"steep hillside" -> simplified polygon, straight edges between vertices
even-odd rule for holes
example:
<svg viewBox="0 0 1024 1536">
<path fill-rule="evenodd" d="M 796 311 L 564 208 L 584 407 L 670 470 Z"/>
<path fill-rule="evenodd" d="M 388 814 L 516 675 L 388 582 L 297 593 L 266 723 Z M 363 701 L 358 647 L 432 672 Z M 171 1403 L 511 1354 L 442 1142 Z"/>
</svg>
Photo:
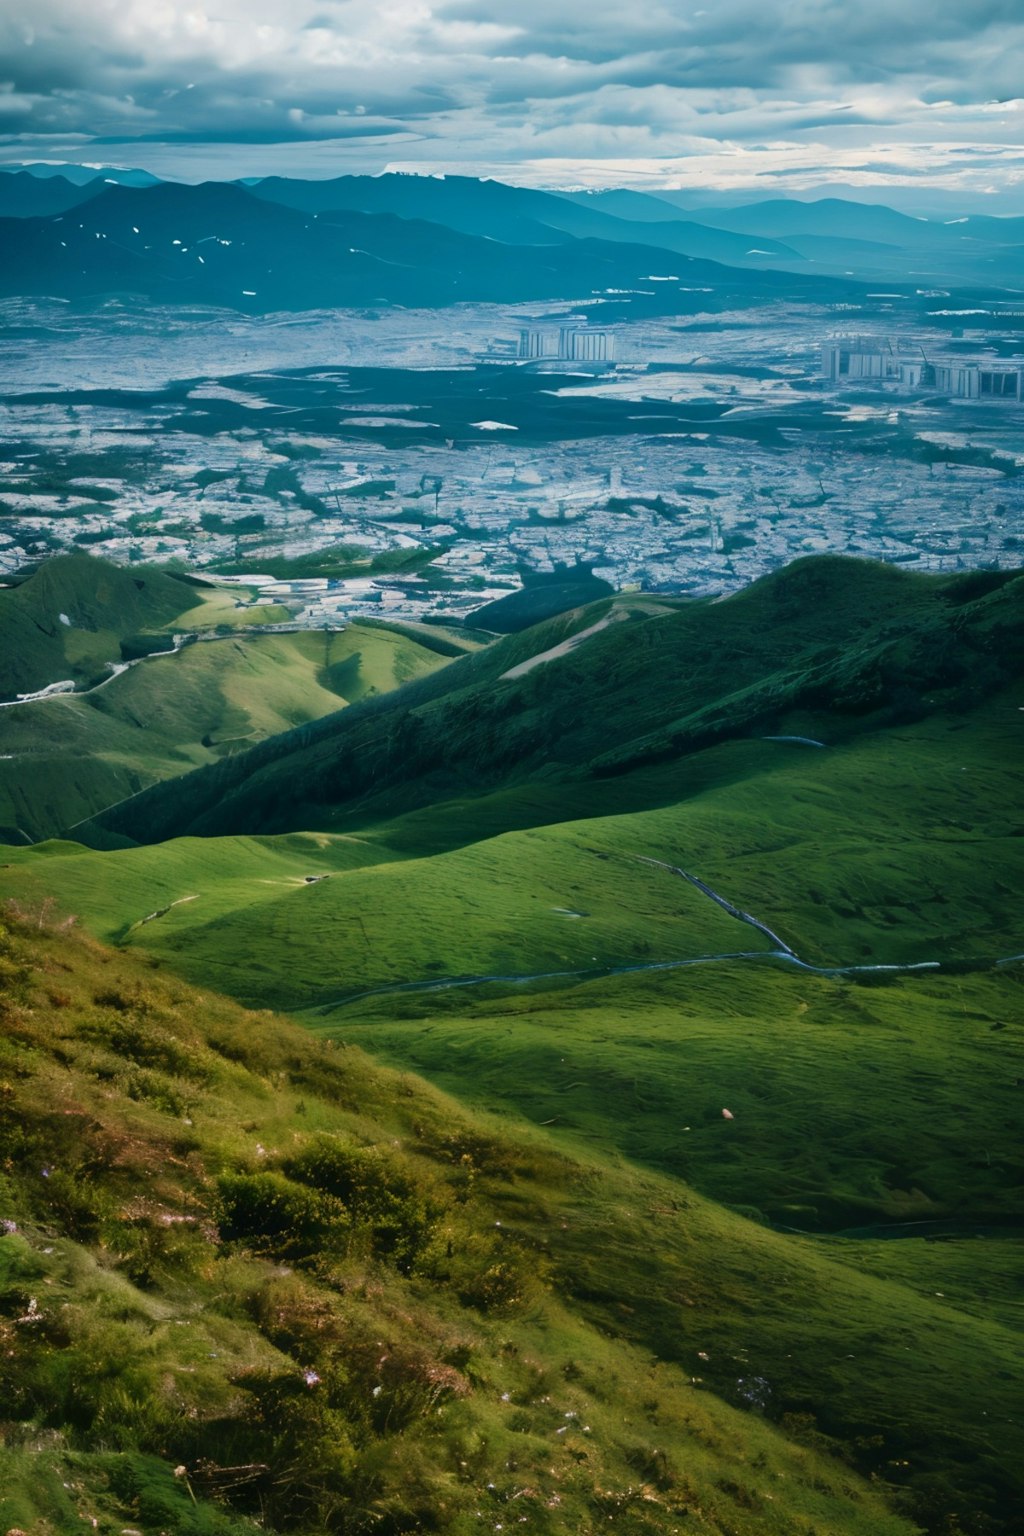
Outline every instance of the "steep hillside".
<svg viewBox="0 0 1024 1536">
<path fill-rule="evenodd" d="M 10 1218 L 3 1243 L 6 1413 L 29 1434 L 49 1430 L 48 1464 L 77 1473 L 62 1493 L 8 1448 L 3 1510 L 8 1519 L 100 1518 L 104 1530 L 130 1515 L 192 1531 L 246 1528 L 227 1511 L 268 1515 L 275 1529 L 401 1529 L 425 1519 L 459 1530 L 482 1499 L 496 1511 L 521 1499 L 547 1530 L 576 1530 L 606 1510 L 626 1513 L 630 1529 L 656 1531 L 668 1513 L 697 1515 L 696 1529 L 719 1530 L 739 1516 L 748 1530 L 781 1529 L 756 1484 L 785 1476 L 784 1506 L 845 1530 L 900 1529 L 845 1472 L 830 1477 L 812 1452 L 791 1450 L 755 1418 L 750 1439 L 768 1449 L 757 1477 L 733 1484 L 735 1450 L 701 1448 L 724 1430 L 735 1445 L 741 1417 L 624 1343 L 600 1335 L 562 1305 L 549 1233 L 568 1227 L 575 1169 L 541 1146 L 496 1139 L 419 1086 L 372 1070 L 353 1052 L 323 1051 L 265 1015 L 256 1021 L 63 936 L 38 931 L 4 940 L 8 1085 L 3 1127 Z M 621 1410 L 659 1377 L 659 1420 L 686 1398 L 688 1423 L 659 1425 L 658 1444 L 644 1450 L 643 1407 L 622 1441 Z M 680 1449 L 708 1462 L 703 1477 L 690 1460 L 682 1488 L 664 1448 L 681 1436 Z M 620 1396 L 601 1405 L 600 1368 L 614 1365 Z M 108 1363 L 98 1378 L 87 1367 L 100 1351 Z M 518 1346 L 501 1342 L 515 1326 Z"/>
<path fill-rule="evenodd" d="M 1020 735 L 1024 718 L 1024 579 L 1009 572 L 923 578 L 859 561 L 803 560 L 724 601 L 692 602 L 625 593 L 503 639 L 436 672 L 140 795 L 93 823 L 92 841 L 9 849 L 0 876 L 17 928 L 9 943 L 4 1189 L 8 1205 L 10 1395 L 19 1429 L 5 1449 L 9 1521 L 68 1523 L 66 1482 L 90 1519 L 227 1535 L 257 1513 L 271 1530 L 471 1532 L 484 1519 L 567 1536 L 613 1523 L 636 1536 L 689 1526 L 741 1536 L 813 1530 L 1011 1536 L 1023 1495 L 1015 1452 L 1022 1381 L 1020 1084 L 1024 1068 Z M 120 950 L 100 951 L 53 922 L 64 912 Z M 175 692 L 160 690 L 169 741 L 188 713 Z M 304 1027 L 238 1009 L 287 1007 Z M 22 1449 L 45 1446 L 48 1483 Z M 88 1363 L 102 1356 L 130 1363 L 97 1376 Z M 368 1066 L 360 1045 L 403 1075 Z"/>
<path fill-rule="evenodd" d="M 534 782 L 595 786 L 659 763 L 686 760 L 721 742 L 792 733 L 820 737 L 832 744 L 889 724 L 968 707 L 1017 675 L 1024 642 L 1024 579 L 992 572 L 973 578 L 926 578 L 863 561 L 818 557 L 796 562 L 727 600 L 666 604 L 627 595 L 572 613 L 502 641 L 397 695 L 266 743 L 249 754 L 156 790 L 98 820 L 90 836 L 150 842 L 188 833 L 263 832 L 315 826 L 354 827 L 422 805 Z"/>
<path fill-rule="evenodd" d="M 1011 1323 L 978 1318 L 954 1264 L 934 1261 L 928 1282 L 848 1264 L 842 1251 L 768 1231 L 668 1180 L 587 1154 L 566 1155 L 543 1133 L 470 1115 L 419 1081 L 373 1068 L 356 1049 L 315 1043 L 297 1027 L 164 978 L 149 963 L 95 947 L 44 908 L 10 915 L 2 943 L 4 1069 L 0 1110 L 4 1231 L 0 1244 L 5 1419 L 0 1518 L 34 1532 L 135 1529 L 226 1536 L 249 1530 L 328 1532 L 472 1531 L 520 1524 L 556 1536 L 613 1527 L 640 1536 L 676 1528 L 733 1536 L 785 1536 L 794 1531 L 909 1536 L 921 1519 L 934 1531 L 1009 1532 L 1019 1502 L 1011 1405 L 1019 1341 Z M 980 1252 L 974 1271 L 1002 1298 L 1007 1284 L 1006 1255 Z"/>
<path fill-rule="evenodd" d="M 561 1137 L 626 1154 L 783 1226 L 834 1232 L 908 1220 L 1017 1228 L 1024 1169 L 1010 1128 L 1019 1120 L 1024 932 L 1014 895 L 1024 879 L 1018 766 L 1024 685 L 1020 680 L 971 710 L 878 729 L 825 748 L 805 737 L 727 742 L 695 756 L 586 785 L 542 781 L 474 800 L 445 801 L 353 832 L 182 839 L 104 853 L 60 842 L 9 853 L 5 884 L 28 905 L 57 897 L 101 934 L 239 999 L 296 1010 L 310 1027 L 363 1043 L 483 1106 L 511 1106 Z M 739 1117 L 724 1146 L 719 1131 L 723 1104 Z"/>
</svg>

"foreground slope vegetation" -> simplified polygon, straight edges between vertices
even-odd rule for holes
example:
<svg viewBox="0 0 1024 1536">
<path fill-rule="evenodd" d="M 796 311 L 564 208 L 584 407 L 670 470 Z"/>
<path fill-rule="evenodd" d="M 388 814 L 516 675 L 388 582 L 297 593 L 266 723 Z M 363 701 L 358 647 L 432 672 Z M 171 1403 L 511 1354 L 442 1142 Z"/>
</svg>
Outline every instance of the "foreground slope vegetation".
<svg viewBox="0 0 1024 1536">
<path fill-rule="evenodd" d="M 756 1235 L 767 1264 L 755 1278 L 741 1258 L 741 1224 L 652 1178 L 564 1156 L 539 1139 L 471 1117 L 418 1080 L 375 1068 L 356 1050 L 318 1044 L 297 1026 L 193 991 L 136 959 L 99 948 L 44 913 L 9 914 L 0 944 L 3 1021 L 0 1146 L 5 1216 L 0 1244 L 0 1370 L 4 1420 L 0 1459 L 0 1522 L 38 1533 L 125 1529 L 233 1536 L 246 1530 L 380 1532 L 524 1529 L 575 1536 L 589 1531 L 910 1535 L 915 1523 L 895 1512 L 908 1429 L 866 1421 L 860 1428 L 882 1481 L 865 1483 L 806 1411 L 786 1419 L 787 1396 L 746 1325 L 731 1331 L 722 1306 L 773 1282 L 787 1292 L 780 1313 L 797 1306 L 809 1275 L 774 1252 L 770 1234 Z M 875 1327 L 899 1331 L 911 1378 L 927 1366 L 918 1348 L 933 1319 L 900 1316 L 900 1287 L 866 1284 L 836 1268 L 840 1291 L 863 1293 L 882 1310 Z M 968 1391 L 996 1341 L 954 1317 L 964 1347 Z M 652 1298 L 639 1230 L 655 1232 L 666 1263 Z M 983 1468 L 1005 1437 L 995 1416 Z"/>
</svg>

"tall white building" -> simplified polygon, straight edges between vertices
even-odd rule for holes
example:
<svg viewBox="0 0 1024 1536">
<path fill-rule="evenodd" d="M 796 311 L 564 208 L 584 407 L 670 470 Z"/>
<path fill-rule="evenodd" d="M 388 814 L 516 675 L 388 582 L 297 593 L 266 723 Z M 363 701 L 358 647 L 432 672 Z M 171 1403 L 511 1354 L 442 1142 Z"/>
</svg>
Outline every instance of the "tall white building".
<svg viewBox="0 0 1024 1536">
<path fill-rule="evenodd" d="M 548 333 L 538 329 L 524 329 L 520 331 L 518 355 L 520 359 L 532 359 L 556 355 L 553 349 L 547 346 Z"/>
<path fill-rule="evenodd" d="M 826 341 L 821 347 L 821 371 L 824 378 L 833 382 L 873 381 L 894 384 L 900 389 L 909 391 L 926 388 L 957 399 L 994 399 L 1024 404 L 1024 364 L 1015 360 L 1003 362 L 989 358 L 947 358 L 935 361 L 928 359 L 922 350 L 904 342 L 868 337 L 838 337 Z"/>
<path fill-rule="evenodd" d="M 573 361 L 604 362 L 610 360 L 614 353 L 613 339 L 605 331 L 593 331 L 576 327 L 561 327 L 559 334 L 559 358 Z"/>
<path fill-rule="evenodd" d="M 825 378 L 834 381 L 845 379 L 864 379 L 879 380 L 898 379 L 900 374 L 900 360 L 891 343 L 883 339 L 858 337 L 845 337 L 826 342 L 822 347 L 822 373 Z"/>
<path fill-rule="evenodd" d="M 553 358 L 565 361 L 590 362 L 610 362 L 614 356 L 614 339 L 606 332 L 575 326 L 561 326 L 557 332 L 540 329 L 522 329 L 519 336 L 518 357 L 522 360 L 534 360 Z"/>
</svg>

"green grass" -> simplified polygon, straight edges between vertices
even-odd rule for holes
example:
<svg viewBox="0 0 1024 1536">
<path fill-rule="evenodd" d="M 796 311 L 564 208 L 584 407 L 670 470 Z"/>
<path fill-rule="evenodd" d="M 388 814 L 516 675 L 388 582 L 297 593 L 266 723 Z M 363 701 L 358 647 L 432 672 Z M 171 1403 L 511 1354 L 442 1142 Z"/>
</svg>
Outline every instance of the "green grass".
<svg viewBox="0 0 1024 1536">
<path fill-rule="evenodd" d="M 1013 836 L 1019 708 L 1012 691 L 972 715 L 970 727 L 944 717 L 850 742 L 827 752 L 750 742 L 715 748 L 666 775 L 636 774 L 635 795 L 679 797 L 671 804 L 487 836 L 494 822 L 530 814 L 543 823 L 568 810 L 573 797 L 555 789 L 500 802 L 445 804 L 355 833 L 366 869 L 354 868 L 348 842 L 338 879 L 276 891 L 254 869 L 247 888 L 234 877 L 232 838 L 186 842 L 190 850 L 212 850 L 192 877 L 172 844 L 121 852 L 115 860 L 140 878 L 114 883 L 113 908 L 95 909 L 104 856 L 73 849 L 69 876 L 48 857 L 39 878 L 112 937 L 167 900 L 199 892 L 202 898 L 139 935 L 147 947 L 248 1001 L 261 996 L 279 1006 L 305 1006 L 369 988 L 441 977 L 585 969 L 771 948 L 769 942 L 673 875 L 641 862 L 652 858 L 685 868 L 764 921 L 812 964 L 841 966 L 985 960 L 1024 949 L 1013 893 L 1024 873 L 1021 839 Z M 34 856 L 10 854 L 33 889 Z M 220 890 L 219 849 L 224 849 L 230 890 Z M 468 846 L 434 852 L 446 832 Z M 235 956 L 245 955 L 244 980 L 235 974 Z"/>
<path fill-rule="evenodd" d="M 397 628 L 352 624 L 342 631 L 255 635 L 195 643 L 172 655 L 151 657 L 92 693 L 40 701 L 0 712 L 0 822 L 9 840 L 38 839 L 70 827 L 151 784 L 237 752 L 265 738 L 432 673 L 449 660 L 432 644 Z"/>
<path fill-rule="evenodd" d="M 0 696 L 7 700 L 17 693 L 39 690 L 58 680 L 73 679 L 80 685 L 103 675 L 108 661 L 120 661 L 120 639 L 143 630 L 162 627 L 196 603 L 196 588 L 161 571 L 142 567 L 126 570 L 84 555 L 61 555 L 48 560 L 22 584 L 0 591 Z"/>
<path fill-rule="evenodd" d="M 596 783 L 669 763 L 686 764 L 710 746 L 778 734 L 810 734 L 832 745 L 929 717 L 959 715 L 1012 682 L 1024 632 L 1024 578 L 985 572 L 983 582 L 919 577 L 866 562 L 818 559 L 798 562 L 725 601 L 658 605 L 623 594 L 499 641 L 387 701 L 373 701 L 339 720 L 279 737 L 240 761 L 201 772 L 187 784 L 153 790 L 133 806 L 100 819 L 95 834 L 145 841 L 192 833 L 274 831 L 386 819 L 421 807 L 559 781 L 589 795 Z M 590 638 L 555 658 L 520 670 L 587 630 Z"/>
<path fill-rule="evenodd" d="M 63 910 L 86 914 L 90 929 L 109 940 L 129 938 L 150 914 L 177 903 L 203 902 L 215 914 L 279 899 L 282 893 L 306 891 L 306 877 L 333 874 L 382 858 L 382 851 L 361 839 L 310 833 L 274 838 L 216 840 L 186 839 L 159 847 L 122 850 L 100 855 L 75 843 L 50 841 L 35 847 L 28 858 L 23 850 L 12 850 L 4 867 L 6 891 L 27 907 L 58 900 Z M 173 910 L 153 924 L 173 918 Z"/>
<path fill-rule="evenodd" d="M 245 996 L 281 1006 L 321 1002 L 370 987 L 449 976 L 587 968 L 713 950 L 769 946 L 737 939 L 733 922 L 682 882 L 652 879 L 650 871 L 635 861 L 615 862 L 577 828 L 551 828 L 515 834 L 429 860 L 375 863 L 373 867 L 349 869 L 316 884 L 272 891 L 253 885 L 245 892 L 213 890 L 212 913 L 199 902 L 177 910 L 138 938 L 144 947 L 221 989 L 241 990 L 234 956 L 248 954 Z M 77 856 L 85 877 L 80 888 L 87 901 L 104 855 Z M 161 868 L 148 848 L 116 854 L 121 864 Z M 377 843 L 356 843 L 363 864 L 387 854 Z M 197 840 L 191 847 L 234 847 L 235 840 Z M 43 877 L 51 884 L 55 866 L 46 863 Z"/>
<path fill-rule="evenodd" d="M 502 804 L 441 805 L 346 836 L 188 839 L 105 854 L 66 844 L 10 852 L 7 884 L 25 904 L 56 898 L 104 937 L 138 947 L 191 979 L 250 1002 L 304 1010 L 307 1021 L 414 1067 L 475 1103 L 555 1124 L 558 1134 L 625 1154 L 782 1225 L 829 1230 L 911 1218 L 999 1221 L 1018 1217 L 1022 1167 L 1003 1128 L 1016 1120 L 1022 1025 L 1018 973 L 969 970 L 1024 949 L 1013 891 L 1021 885 L 1021 839 L 1014 836 L 1019 695 L 1011 689 L 972 713 L 865 735 L 826 751 L 769 743 L 731 742 L 666 769 L 635 774 L 635 797 L 677 798 L 669 805 L 555 823 L 570 801 L 563 786 L 514 798 L 516 815 L 534 814 L 541 825 L 488 837 Z M 689 870 L 772 928 L 806 960 L 822 967 L 937 962 L 965 974 L 828 978 L 754 960 L 608 977 L 606 969 L 770 950 L 772 942 L 667 870 L 642 862 L 654 858 Z M 395 992 L 404 985 L 470 977 L 525 978 L 444 991 Z M 435 853 L 446 824 L 462 846 Z M 738 1115 L 723 1146 L 721 1108 Z"/>
<path fill-rule="evenodd" d="M 1020 983 L 1008 979 L 902 980 L 880 989 L 735 965 L 590 982 L 552 991 L 495 989 L 430 996 L 377 998 L 331 1013 L 302 1015 L 311 1028 L 418 1071 L 474 1106 L 515 1111 L 572 1146 L 613 1151 L 687 1181 L 710 1197 L 784 1228 L 833 1231 L 915 1220 L 951 1222 L 954 1232 L 991 1222 L 1018 1232 L 1024 1166 L 1016 1133 L 1024 1058 L 1024 1019 Z"/>
<path fill-rule="evenodd" d="M 963 1351 L 967 1374 L 956 1390 L 974 1394 L 1003 1336 L 766 1233 L 655 1178 L 597 1160 L 567 1159 L 542 1136 L 469 1115 L 423 1083 L 373 1067 L 358 1051 L 319 1046 L 296 1027 L 162 978 L 145 964 L 86 943 L 36 917 L 4 938 L 3 1153 L 5 1205 L 18 1230 L 0 1239 L 0 1325 L 5 1413 L 3 1515 L 36 1532 L 60 1532 L 82 1518 L 109 1534 L 130 1524 L 198 1536 L 235 1536 L 257 1514 L 264 1529 L 301 1532 L 435 1529 L 463 1533 L 519 1519 L 552 1536 L 615 1527 L 642 1536 L 675 1528 L 740 1536 L 787 1536 L 791 1530 L 898 1536 L 914 1529 L 892 1506 L 910 1495 L 901 1442 L 926 1420 L 939 1441 L 952 1407 L 926 1352 L 906 1355 L 908 1425 L 878 1423 L 874 1483 L 833 1457 L 826 1427 L 784 1417 L 816 1374 L 805 1356 L 789 1367 L 779 1346 L 814 1333 L 764 1293 L 805 1305 L 825 1280 L 867 1327 L 875 1312 L 889 1342 L 868 1372 L 875 1389 L 905 1343 L 929 1335 Z M 729 1332 L 724 1314 L 742 1295 L 768 1326 L 754 1354 L 750 1328 Z M 653 1297 L 639 1231 L 654 1222 L 666 1262 Z M 839 1374 L 828 1416 L 843 1433 L 851 1384 Z M 968 1504 L 997 1497 L 987 1450 Z M 267 1204 L 239 1205 L 244 1189 L 279 1190 L 280 1223 Z M 990 1442 L 997 1451 L 1006 1433 L 996 1416 Z"/>
<path fill-rule="evenodd" d="M 258 624 L 271 624 L 287 621 L 292 615 L 282 604 L 268 603 L 255 607 L 249 605 L 249 601 L 255 594 L 255 590 L 232 587 L 202 587 L 193 590 L 193 599 L 198 599 L 194 606 L 177 615 L 168 627 L 176 631 L 204 630 L 227 626 L 232 629 Z"/>
<path fill-rule="evenodd" d="M 856 563 L 810 561 L 721 604 L 665 604 L 623 597 L 521 634 L 137 800 L 99 830 L 139 844 L 105 852 L 62 841 L 9 850 L 2 882 L 46 952 L 13 1034 L 55 1054 L 38 1076 L 6 1074 L 25 1123 L 42 1115 L 56 1147 L 98 1146 L 60 1194 L 64 1234 L 137 1289 L 207 1292 L 195 1358 L 211 1443 L 243 1461 L 237 1403 L 209 1362 L 225 1348 L 283 1350 L 292 1366 L 250 1365 L 281 1454 L 321 1501 L 289 1516 L 316 1529 L 469 1531 L 521 1486 L 541 1491 L 527 1518 L 541 1532 L 716 1530 L 724 1534 L 893 1529 L 894 1511 L 938 1536 L 1009 1536 L 1024 1493 L 1018 1484 L 1022 1272 L 1020 1098 L 1024 1067 L 1024 966 L 990 964 L 1024 950 L 1016 894 L 1021 884 L 1019 578 L 916 579 Z M 362 1340 L 431 1348 L 434 1364 L 466 1379 L 439 1417 L 401 1407 L 367 1429 Z M 167 1251 L 116 1226 L 151 1179 L 177 1180 L 174 1208 L 218 1224 L 220 1246 Z M 161 1382 L 176 1373 L 158 1338 L 130 1437 L 102 1444 L 131 1456 L 166 1449 Z M 818 968 L 942 962 L 916 975 L 816 974 L 770 956 L 773 941 L 655 860 L 699 876 Z M 45 925 L 60 910 L 123 948 L 60 961 Z M 310 1366 L 331 1383 L 330 1414 L 295 1416 L 280 1373 Z M 625 618 L 512 680 L 504 674 L 610 614 Z M 64 1003 L 63 963 L 122 978 Z M 243 1016 L 215 993 L 301 1011 L 305 1035 L 263 1013 Z M 19 1198 L 37 1223 L 44 1193 L 15 1160 Z M 176 1129 L 151 1166 L 148 1148 L 164 1116 Z M 401 990 L 460 977 L 505 977 L 456 988 Z M 704 957 L 687 969 L 613 970 Z M 103 1198 L 91 1216 L 86 1183 L 95 1169 Z M 64 1427 L 65 1449 L 88 1455 L 85 1437 Z M 156 837 L 174 828 L 236 835 Z M 808 735 L 824 748 L 762 739 Z M 319 1133 L 348 1138 L 328 1157 Z M 324 667 L 337 689 L 350 662 Z M 250 1459 L 259 1436 L 242 1411 Z M 109 1316 L 101 1286 L 89 1315 Z M 360 1047 L 401 1074 L 369 1067 Z"/>
</svg>

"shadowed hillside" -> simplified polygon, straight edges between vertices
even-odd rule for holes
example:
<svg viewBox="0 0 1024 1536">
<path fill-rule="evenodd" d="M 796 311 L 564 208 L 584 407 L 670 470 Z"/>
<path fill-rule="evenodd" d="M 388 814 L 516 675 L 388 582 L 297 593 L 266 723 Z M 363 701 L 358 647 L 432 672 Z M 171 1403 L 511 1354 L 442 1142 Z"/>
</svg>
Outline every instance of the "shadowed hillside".
<svg viewBox="0 0 1024 1536">
<path fill-rule="evenodd" d="M 1024 582 L 1011 574 L 983 573 L 977 578 L 923 578 L 869 562 L 817 557 L 797 562 L 727 600 L 665 603 L 626 596 L 593 605 L 501 641 L 401 694 L 269 742 L 241 758 L 153 791 L 96 823 L 94 836 L 153 842 L 177 835 L 354 825 L 421 805 L 542 780 L 592 786 L 649 765 L 685 759 L 726 740 L 789 733 L 794 719 L 831 742 L 939 710 L 966 709 L 1017 674 L 1024 638 Z"/>
</svg>

